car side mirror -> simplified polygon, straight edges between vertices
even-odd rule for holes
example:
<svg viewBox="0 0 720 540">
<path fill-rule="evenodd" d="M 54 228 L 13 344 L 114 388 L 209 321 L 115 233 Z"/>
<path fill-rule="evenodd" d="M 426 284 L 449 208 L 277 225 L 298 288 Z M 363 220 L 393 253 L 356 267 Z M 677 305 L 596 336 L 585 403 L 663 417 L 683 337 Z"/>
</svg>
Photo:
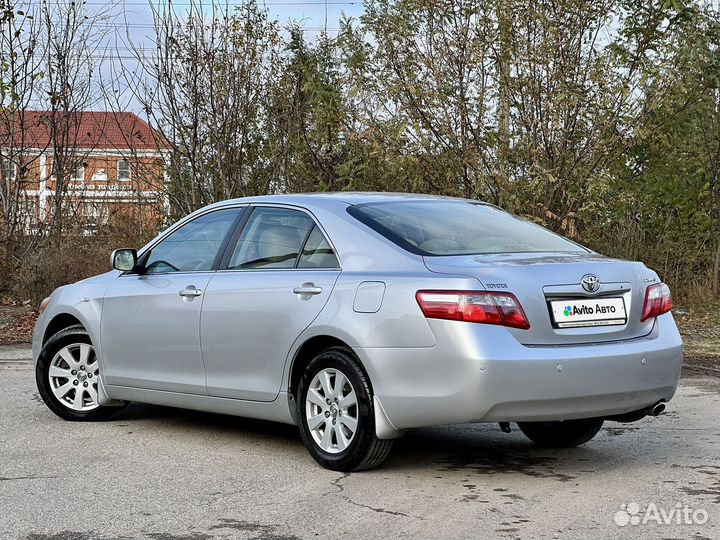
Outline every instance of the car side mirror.
<svg viewBox="0 0 720 540">
<path fill-rule="evenodd" d="M 124 272 L 132 271 L 137 266 L 137 251 L 134 249 L 124 248 L 114 250 L 111 255 L 111 262 L 112 268 Z"/>
</svg>

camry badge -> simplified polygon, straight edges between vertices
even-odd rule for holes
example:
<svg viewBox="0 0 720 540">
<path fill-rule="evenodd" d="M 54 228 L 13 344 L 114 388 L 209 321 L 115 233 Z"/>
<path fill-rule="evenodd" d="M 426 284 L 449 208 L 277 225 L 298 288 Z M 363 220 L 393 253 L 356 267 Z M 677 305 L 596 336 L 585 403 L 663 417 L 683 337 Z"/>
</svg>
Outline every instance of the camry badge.
<svg viewBox="0 0 720 540">
<path fill-rule="evenodd" d="M 597 276 L 593 274 L 587 274 L 582 277 L 581 282 L 583 289 L 589 293 L 594 293 L 598 291 L 600 287 L 600 282 Z"/>
</svg>

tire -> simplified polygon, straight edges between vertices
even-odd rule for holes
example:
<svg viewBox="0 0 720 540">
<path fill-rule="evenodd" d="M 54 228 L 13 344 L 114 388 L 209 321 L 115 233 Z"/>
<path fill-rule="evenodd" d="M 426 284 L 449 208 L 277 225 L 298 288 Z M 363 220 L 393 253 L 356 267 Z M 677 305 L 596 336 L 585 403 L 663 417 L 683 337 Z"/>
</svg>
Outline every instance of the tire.
<svg viewBox="0 0 720 540">
<path fill-rule="evenodd" d="M 588 442 L 598 433 L 603 424 L 603 419 L 592 418 L 590 419 L 571 420 L 551 422 L 519 422 L 518 425 L 522 432 L 532 441 L 538 445 L 543 447 L 566 448 L 578 446 Z"/>
<path fill-rule="evenodd" d="M 322 351 L 309 363 L 300 380 L 297 397 L 297 418 L 301 436 L 306 448 L 316 462 L 327 469 L 346 472 L 372 469 L 380 465 L 388 456 L 394 441 L 377 439 L 375 431 L 374 409 L 371 386 L 356 357 L 350 349 L 342 347 L 334 347 Z M 331 390 L 327 396 L 325 387 Z"/>
<path fill-rule="evenodd" d="M 99 421 L 108 419 L 120 411 L 125 407 L 110 407 L 97 404 L 97 386 L 98 366 L 92 343 L 86 330 L 81 326 L 73 326 L 62 330 L 51 337 L 44 346 L 39 356 L 36 368 L 36 384 L 41 397 L 50 410 L 63 419 L 71 421 Z M 51 368 L 54 376 L 50 375 Z"/>
</svg>

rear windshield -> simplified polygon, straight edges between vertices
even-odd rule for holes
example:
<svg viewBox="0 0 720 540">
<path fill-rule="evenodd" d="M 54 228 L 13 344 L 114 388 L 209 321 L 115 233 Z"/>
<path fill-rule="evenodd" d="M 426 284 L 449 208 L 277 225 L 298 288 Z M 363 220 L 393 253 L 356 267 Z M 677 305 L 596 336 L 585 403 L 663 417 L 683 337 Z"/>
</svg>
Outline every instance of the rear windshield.
<svg viewBox="0 0 720 540">
<path fill-rule="evenodd" d="M 413 253 L 429 256 L 439 256 L 502 253 L 552 252 L 589 252 L 585 248 L 543 228 L 491 206 L 456 200 L 420 200 L 358 204 L 347 209 L 350 214 L 401 247 Z"/>
</svg>

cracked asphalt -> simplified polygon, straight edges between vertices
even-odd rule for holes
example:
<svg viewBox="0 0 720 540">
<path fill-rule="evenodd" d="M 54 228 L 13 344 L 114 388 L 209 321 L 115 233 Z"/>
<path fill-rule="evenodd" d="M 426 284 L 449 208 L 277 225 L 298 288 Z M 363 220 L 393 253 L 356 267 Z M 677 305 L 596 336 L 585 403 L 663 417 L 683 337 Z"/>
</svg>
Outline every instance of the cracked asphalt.
<svg viewBox="0 0 720 540">
<path fill-rule="evenodd" d="M 37 395 L 27 346 L 0 347 L 0 388 L 4 403 L 0 411 L 0 538 L 30 540 L 190 540 L 332 538 L 570 538 L 720 538 L 720 394 L 720 379 L 687 373 L 665 415 L 630 424 L 609 423 L 591 443 L 577 449 L 551 450 L 534 448 L 514 426 L 512 434 L 503 434 L 496 425 L 462 425 L 413 431 L 398 442 L 383 468 L 370 472 L 341 474 L 318 468 L 304 450 L 295 427 L 259 421 L 136 404 L 110 422 L 90 424 L 64 422 L 47 410 Z M 666 515 L 678 507 L 707 512 L 705 523 L 678 524 L 674 513 L 670 524 L 642 521 L 652 506 Z M 618 526 L 614 520 L 629 505 L 641 523 Z"/>
</svg>

